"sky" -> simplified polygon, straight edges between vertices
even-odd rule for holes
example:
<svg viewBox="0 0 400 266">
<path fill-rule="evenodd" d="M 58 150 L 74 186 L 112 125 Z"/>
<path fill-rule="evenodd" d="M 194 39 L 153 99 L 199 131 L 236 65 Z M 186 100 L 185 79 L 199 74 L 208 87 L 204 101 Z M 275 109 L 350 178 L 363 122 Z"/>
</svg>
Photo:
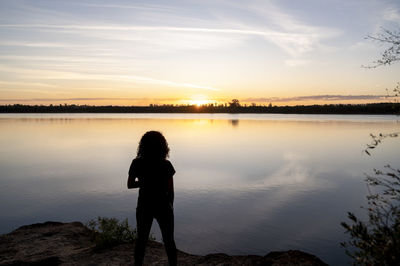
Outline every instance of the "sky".
<svg viewBox="0 0 400 266">
<path fill-rule="evenodd" d="M 125 105 L 224 103 L 236 98 L 242 103 L 270 104 L 277 105 L 343 103 L 358 103 L 388 101 L 386 89 L 392 89 L 400 79 L 400 64 L 370 69 L 361 66 L 370 65 L 378 59 L 385 48 L 384 44 L 364 38 L 369 35 L 376 36 L 383 29 L 396 30 L 400 29 L 400 1 L 372 0 L 287 0 L 265 1 L 191 0 L 150 1 L 60 0 L 0 0 L 0 104 L 65 104 Z"/>
</svg>

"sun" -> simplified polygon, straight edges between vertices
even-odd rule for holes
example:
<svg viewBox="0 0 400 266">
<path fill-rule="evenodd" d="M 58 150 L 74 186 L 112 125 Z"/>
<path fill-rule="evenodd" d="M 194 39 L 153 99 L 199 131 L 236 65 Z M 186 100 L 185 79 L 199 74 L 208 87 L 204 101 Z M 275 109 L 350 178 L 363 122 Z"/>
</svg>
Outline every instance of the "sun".
<svg viewBox="0 0 400 266">
<path fill-rule="evenodd" d="M 212 103 L 215 102 L 207 98 L 207 96 L 203 95 L 193 95 L 189 101 L 188 99 L 188 104 L 190 105 L 194 105 L 198 107 L 202 106 L 203 105 Z"/>
<path fill-rule="evenodd" d="M 199 107 L 202 105 L 210 103 L 208 100 L 191 100 L 190 103 L 191 105 L 195 105 Z"/>
</svg>

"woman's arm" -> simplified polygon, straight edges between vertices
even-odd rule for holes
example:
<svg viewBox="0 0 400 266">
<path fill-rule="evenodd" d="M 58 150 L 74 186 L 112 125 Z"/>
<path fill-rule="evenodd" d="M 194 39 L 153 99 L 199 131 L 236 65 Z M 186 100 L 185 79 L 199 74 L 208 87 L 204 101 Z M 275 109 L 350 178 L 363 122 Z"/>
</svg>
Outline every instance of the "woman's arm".
<svg viewBox="0 0 400 266">
<path fill-rule="evenodd" d="M 128 189 L 134 188 L 138 188 L 139 186 L 139 182 L 137 176 L 136 165 L 135 160 L 133 160 L 129 169 L 127 185 Z"/>
</svg>

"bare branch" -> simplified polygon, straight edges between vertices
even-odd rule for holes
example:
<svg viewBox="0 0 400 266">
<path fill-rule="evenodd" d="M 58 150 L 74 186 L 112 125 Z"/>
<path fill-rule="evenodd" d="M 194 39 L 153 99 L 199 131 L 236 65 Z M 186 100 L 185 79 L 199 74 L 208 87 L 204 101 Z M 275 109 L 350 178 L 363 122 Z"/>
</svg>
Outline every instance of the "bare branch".
<svg viewBox="0 0 400 266">
<path fill-rule="evenodd" d="M 385 44 L 390 46 L 384 50 L 381 55 L 381 58 L 373 62 L 373 65 L 368 65 L 366 66 L 362 65 L 363 68 L 376 68 L 380 66 L 385 66 L 390 65 L 399 61 L 400 61 L 400 32 L 392 31 L 382 28 L 382 33 L 375 36 L 369 35 L 365 38 Z"/>
</svg>

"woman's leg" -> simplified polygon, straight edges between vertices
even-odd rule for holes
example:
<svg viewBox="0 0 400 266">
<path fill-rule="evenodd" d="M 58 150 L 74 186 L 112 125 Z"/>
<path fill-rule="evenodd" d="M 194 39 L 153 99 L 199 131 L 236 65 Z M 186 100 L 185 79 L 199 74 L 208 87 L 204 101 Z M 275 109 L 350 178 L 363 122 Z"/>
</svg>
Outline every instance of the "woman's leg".
<svg viewBox="0 0 400 266">
<path fill-rule="evenodd" d="M 177 254 L 176 247 L 174 239 L 174 218 L 173 209 L 169 208 L 166 209 L 162 210 L 161 210 L 156 217 L 158 223 L 162 234 L 163 240 L 168 258 L 169 264 L 170 266 L 174 266 L 177 265 Z"/>
<path fill-rule="evenodd" d="M 152 225 L 153 218 L 152 214 L 148 211 L 141 209 L 137 208 L 136 212 L 137 230 L 137 238 L 135 244 L 135 254 L 134 252 L 135 265 L 140 266 L 143 264 L 143 261 L 145 253 L 145 249 L 147 241 L 149 237 L 150 230 Z"/>
</svg>

